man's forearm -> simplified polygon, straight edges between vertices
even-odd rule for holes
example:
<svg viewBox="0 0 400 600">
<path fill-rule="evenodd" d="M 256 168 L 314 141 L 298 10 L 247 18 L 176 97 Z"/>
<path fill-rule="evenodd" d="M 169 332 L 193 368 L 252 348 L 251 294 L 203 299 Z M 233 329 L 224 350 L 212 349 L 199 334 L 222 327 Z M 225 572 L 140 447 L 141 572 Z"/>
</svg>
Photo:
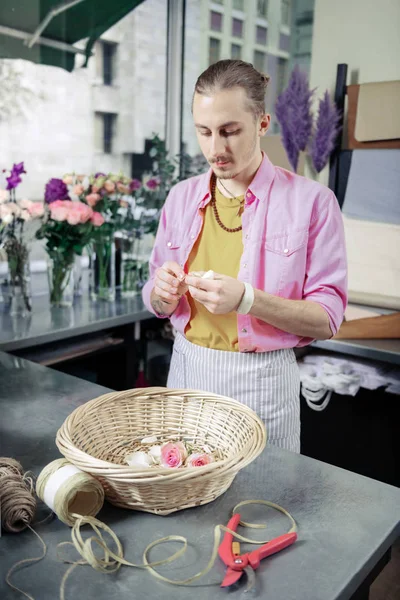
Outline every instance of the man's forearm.
<svg viewBox="0 0 400 600">
<path fill-rule="evenodd" d="M 277 328 L 289 333 L 302 337 L 309 337 L 315 339 L 327 339 L 333 336 L 330 328 L 328 315 L 322 306 L 314 302 L 305 300 L 290 300 L 271 295 L 259 290 L 254 289 L 255 297 L 253 306 L 249 314 Z"/>
<path fill-rule="evenodd" d="M 179 303 L 179 299 L 175 302 L 168 302 L 162 299 L 157 295 L 153 289 L 151 293 L 150 299 L 151 305 L 155 312 L 161 317 L 167 317 L 171 316 L 176 309 Z"/>
</svg>

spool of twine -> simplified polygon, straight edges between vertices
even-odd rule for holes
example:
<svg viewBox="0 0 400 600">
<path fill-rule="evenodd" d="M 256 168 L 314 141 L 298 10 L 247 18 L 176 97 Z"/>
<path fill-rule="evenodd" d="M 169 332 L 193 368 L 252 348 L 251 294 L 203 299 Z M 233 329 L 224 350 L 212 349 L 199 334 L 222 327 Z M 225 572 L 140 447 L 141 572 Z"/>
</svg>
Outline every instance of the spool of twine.
<svg viewBox="0 0 400 600">
<path fill-rule="evenodd" d="M 62 458 L 49 463 L 41 472 L 36 482 L 36 492 L 39 498 L 49 506 L 61 521 L 72 527 L 78 517 L 96 516 L 104 504 L 104 490 L 99 481 L 89 474 L 84 472 L 70 464 L 67 460 Z"/>
<path fill-rule="evenodd" d="M 36 500 L 33 493 L 33 482 L 31 478 L 23 473 L 23 468 L 21 464 L 14 459 L 5 457 L 0 457 L 0 496 L 1 518 L 1 528 L 8 532 L 17 533 L 22 531 L 32 523 L 36 509 Z"/>
</svg>

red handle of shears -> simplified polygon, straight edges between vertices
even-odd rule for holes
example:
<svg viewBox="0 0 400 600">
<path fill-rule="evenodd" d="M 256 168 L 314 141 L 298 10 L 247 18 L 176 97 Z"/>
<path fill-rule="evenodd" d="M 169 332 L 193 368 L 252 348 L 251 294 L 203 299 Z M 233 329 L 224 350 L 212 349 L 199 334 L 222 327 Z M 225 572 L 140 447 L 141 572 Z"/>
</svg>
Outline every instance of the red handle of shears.
<svg viewBox="0 0 400 600">
<path fill-rule="evenodd" d="M 226 532 L 218 550 L 218 553 L 223 562 L 227 565 L 231 565 L 234 561 L 235 557 L 232 550 L 233 534 Z M 236 532 L 241 517 L 239 513 L 235 513 L 229 521 L 226 528 Z"/>
<path fill-rule="evenodd" d="M 260 564 L 261 560 L 269 556 L 278 552 L 292 544 L 297 540 L 297 533 L 295 532 L 284 534 L 272 540 L 266 544 L 248 554 L 248 560 L 253 569 L 257 569 Z"/>
</svg>

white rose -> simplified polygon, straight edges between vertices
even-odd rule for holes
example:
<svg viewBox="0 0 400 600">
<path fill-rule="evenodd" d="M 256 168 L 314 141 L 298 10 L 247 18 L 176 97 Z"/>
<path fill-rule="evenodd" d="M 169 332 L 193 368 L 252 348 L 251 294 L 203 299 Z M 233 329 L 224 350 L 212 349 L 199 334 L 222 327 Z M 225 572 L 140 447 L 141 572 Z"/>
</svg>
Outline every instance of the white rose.
<svg viewBox="0 0 400 600">
<path fill-rule="evenodd" d="M 7 225 L 11 223 L 13 220 L 13 215 L 10 213 L 8 213 L 3 216 L 1 220 L 3 224 Z"/>
<path fill-rule="evenodd" d="M 161 446 L 159 445 L 154 445 L 149 449 L 148 453 L 152 458 L 155 463 L 159 464 L 161 459 Z"/>
<path fill-rule="evenodd" d="M 154 444 L 156 441 L 157 443 L 157 436 L 150 436 L 142 439 L 141 442 L 143 444 Z"/>
<path fill-rule="evenodd" d="M 125 461 L 129 466 L 138 467 L 149 467 L 153 464 L 152 458 L 145 452 L 141 451 L 137 451 L 132 453 L 125 457 Z"/>
</svg>

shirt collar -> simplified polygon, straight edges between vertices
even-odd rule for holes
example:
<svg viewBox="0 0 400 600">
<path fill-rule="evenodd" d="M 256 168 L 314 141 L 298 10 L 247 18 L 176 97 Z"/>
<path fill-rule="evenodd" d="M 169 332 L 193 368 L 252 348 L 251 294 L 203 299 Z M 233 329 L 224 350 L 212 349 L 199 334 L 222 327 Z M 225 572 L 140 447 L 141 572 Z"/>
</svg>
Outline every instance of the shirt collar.
<svg viewBox="0 0 400 600">
<path fill-rule="evenodd" d="M 255 176 L 249 186 L 246 194 L 248 203 L 252 202 L 256 198 L 262 201 L 266 200 L 272 183 L 275 176 L 275 168 L 265 153 L 262 150 L 263 158 Z M 198 198 L 199 208 L 203 208 L 207 205 L 211 198 L 211 192 L 210 188 L 213 171 L 211 168 L 201 176 L 201 181 Z"/>
</svg>

